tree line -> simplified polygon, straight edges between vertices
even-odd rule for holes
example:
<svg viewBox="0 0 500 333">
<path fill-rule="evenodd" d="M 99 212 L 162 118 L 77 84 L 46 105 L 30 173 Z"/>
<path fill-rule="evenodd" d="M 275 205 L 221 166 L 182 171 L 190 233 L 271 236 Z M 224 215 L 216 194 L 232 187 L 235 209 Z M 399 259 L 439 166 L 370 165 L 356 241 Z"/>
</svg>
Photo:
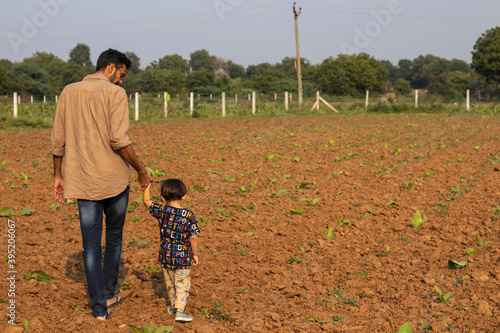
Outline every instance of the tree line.
<svg viewBox="0 0 500 333">
<path fill-rule="evenodd" d="M 365 53 L 354 55 L 340 55 L 336 58 L 330 57 L 315 65 L 305 58 L 301 58 L 301 64 L 304 95 L 309 96 L 319 89 L 323 94 L 346 96 L 361 96 L 368 90 L 381 93 L 393 91 L 401 95 L 409 94 L 414 89 L 422 89 L 450 100 L 463 97 L 467 89 L 493 94 L 497 92 L 500 79 L 500 26 L 487 31 L 481 35 L 474 46 L 472 65 L 457 59 L 450 60 L 432 55 L 421 55 L 412 60 L 404 59 L 393 65 L 389 60 L 378 60 Z M 122 86 L 130 93 L 137 91 L 144 93 L 160 93 L 166 91 L 173 95 L 191 91 L 203 95 L 226 93 L 243 93 L 253 90 L 267 94 L 297 91 L 296 58 L 286 57 L 276 64 L 262 63 L 245 67 L 234 62 L 211 54 L 205 48 L 191 52 L 189 60 L 177 54 L 167 55 L 141 69 L 140 58 L 133 52 L 124 52 L 133 61 Z M 20 62 L 12 62 L 6 59 L 0 59 L 0 94 L 5 95 L 16 91 L 23 96 L 30 95 L 39 96 L 60 94 L 64 86 L 70 83 L 79 81 L 86 75 L 95 72 L 95 67 L 90 60 L 90 47 L 80 42 L 69 52 L 69 58 L 66 62 L 51 53 L 37 52 Z"/>
</svg>

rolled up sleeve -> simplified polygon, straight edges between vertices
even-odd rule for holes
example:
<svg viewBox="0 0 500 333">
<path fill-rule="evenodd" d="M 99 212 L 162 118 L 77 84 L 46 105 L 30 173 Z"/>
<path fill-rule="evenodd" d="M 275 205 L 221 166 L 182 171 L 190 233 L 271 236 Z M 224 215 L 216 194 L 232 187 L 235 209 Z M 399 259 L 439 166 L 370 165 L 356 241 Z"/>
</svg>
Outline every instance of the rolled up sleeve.
<svg viewBox="0 0 500 333">
<path fill-rule="evenodd" d="M 64 116 L 64 108 L 65 110 L 64 101 L 65 103 L 64 94 L 64 90 L 57 105 L 53 126 L 51 136 L 51 144 L 50 151 L 52 155 L 56 156 L 61 157 L 65 155 L 65 139 Z"/>
<path fill-rule="evenodd" d="M 128 146 L 132 143 L 128 135 L 129 121 L 129 117 L 128 102 L 126 94 L 124 90 L 119 90 L 116 94 L 110 112 L 110 127 L 109 131 L 110 135 L 110 144 L 113 150 L 119 150 Z"/>
</svg>

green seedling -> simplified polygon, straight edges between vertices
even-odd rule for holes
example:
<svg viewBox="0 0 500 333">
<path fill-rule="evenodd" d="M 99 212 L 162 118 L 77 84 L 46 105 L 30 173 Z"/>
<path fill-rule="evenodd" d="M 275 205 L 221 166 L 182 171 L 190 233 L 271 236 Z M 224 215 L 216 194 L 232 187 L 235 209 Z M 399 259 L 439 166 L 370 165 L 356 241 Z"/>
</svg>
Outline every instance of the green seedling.
<svg viewBox="0 0 500 333">
<path fill-rule="evenodd" d="M 282 194 L 287 192 L 287 190 L 285 189 L 281 189 L 279 190 L 275 192 L 274 193 L 271 189 L 271 193 L 267 195 L 272 198 L 272 197 L 276 196 L 280 196 Z"/>
<path fill-rule="evenodd" d="M 237 253 L 241 255 L 245 255 L 249 252 L 243 247 L 239 248 L 241 249 L 236 250 L 236 254 Z"/>
<path fill-rule="evenodd" d="M 329 296 L 334 297 L 341 299 L 345 299 L 345 292 L 341 290 L 338 288 L 336 288 L 335 293 L 331 288 L 327 287 L 328 292 Z"/>
<path fill-rule="evenodd" d="M 41 271 L 34 271 L 30 273 L 24 272 L 24 278 L 28 281 L 32 279 L 36 279 L 41 282 L 47 282 L 52 278 L 45 273 L 46 272 L 39 270 Z"/>
<path fill-rule="evenodd" d="M 308 186 L 312 183 L 301 183 L 295 186 L 298 189 L 306 189 L 310 187 Z"/>
<path fill-rule="evenodd" d="M 328 228 L 327 232 L 323 231 L 323 234 L 328 237 L 332 237 L 333 235 L 333 229 L 332 227 L 328 227 Z"/>
<path fill-rule="evenodd" d="M 449 259 L 448 264 L 448 268 L 453 270 L 460 269 L 464 268 L 467 264 L 466 261 L 461 261 L 459 262 Z"/>
<path fill-rule="evenodd" d="M 435 171 L 427 171 L 426 173 L 426 177 L 430 177 L 429 178 L 434 176 L 435 175 Z"/>
<path fill-rule="evenodd" d="M 30 177 L 29 174 L 25 174 L 24 172 L 21 173 L 21 177 L 23 180 L 27 180 L 31 178 Z"/>
<path fill-rule="evenodd" d="M 345 319 L 345 317 L 340 315 L 334 315 L 336 316 L 332 316 L 331 318 L 333 321 L 333 323 L 334 325 L 338 325 L 340 321 L 340 320 Z"/>
<path fill-rule="evenodd" d="M 466 250 L 465 250 L 467 255 L 472 255 L 477 253 L 479 251 L 474 249 L 475 248 L 466 248 Z"/>
<path fill-rule="evenodd" d="M 162 268 L 161 266 L 155 269 L 155 268 L 149 266 L 149 265 L 145 266 L 147 267 L 147 272 L 150 274 L 160 271 Z"/>
<path fill-rule="evenodd" d="M 389 246 L 387 245 L 385 245 L 387 255 L 388 254 L 389 254 L 391 250 Z"/>
<path fill-rule="evenodd" d="M 248 212 L 253 212 L 254 209 L 256 205 L 255 203 L 251 203 L 245 207 L 243 207 L 236 205 L 230 205 L 230 207 L 233 207 L 240 210 Z"/>
<path fill-rule="evenodd" d="M 346 219 L 343 221 L 341 221 L 337 218 L 335 218 L 336 221 L 339 226 L 350 226 L 351 224 L 349 220 L 347 219 Z"/>
<path fill-rule="evenodd" d="M 7 304 L 8 302 L 6 300 L 2 299 L 0 299 L 0 304 L 4 303 Z"/>
<path fill-rule="evenodd" d="M 385 204 L 388 208 L 389 207 L 395 203 L 395 201 L 394 200 L 390 200 Z"/>
<path fill-rule="evenodd" d="M 444 295 L 442 293 L 441 289 L 440 289 L 436 286 L 434 286 L 435 289 L 438 295 L 433 297 L 434 300 L 438 300 L 442 303 L 446 303 L 447 299 L 452 295 L 452 292 L 449 292 Z"/>
<path fill-rule="evenodd" d="M 3 216 L 15 215 L 15 211 L 10 207 L 4 207 L 0 208 L 0 216 L 5 217 Z"/>
<path fill-rule="evenodd" d="M 369 206 L 365 206 L 365 207 L 370 214 L 374 214 L 375 213 L 374 209 L 373 209 Z"/>
<path fill-rule="evenodd" d="M 255 234 L 252 232 L 246 232 L 246 236 L 247 235 L 251 236 Z"/>
<path fill-rule="evenodd" d="M 209 220 L 210 218 L 209 217 L 205 218 L 201 217 L 203 216 L 198 215 L 198 221 L 199 219 L 200 223 L 204 223 L 206 224 Z"/>
<path fill-rule="evenodd" d="M 304 211 L 302 207 L 301 207 L 297 209 L 291 209 L 291 213 L 293 214 L 300 215 L 304 213 Z"/>
<path fill-rule="evenodd" d="M 277 180 L 277 178 L 269 178 L 267 179 L 269 183 L 274 184 Z"/>
<path fill-rule="evenodd" d="M 405 188 L 409 190 L 414 186 L 414 183 L 406 183 L 405 181 L 404 186 Z"/>
<path fill-rule="evenodd" d="M 235 178 L 233 177 L 227 177 L 223 180 L 226 182 L 235 182 Z"/>
<path fill-rule="evenodd" d="M 477 236 L 475 237 L 479 247 L 481 247 L 494 243 L 491 241 L 487 241 L 485 242 L 480 239 L 479 236 Z"/>
<path fill-rule="evenodd" d="M 412 219 L 412 224 L 414 228 L 416 228 L 420 227 L 423 223 L 427 221 L 427 219 L 425 216 L 423 220 L 421 214 L 418 210 L 417 210 L 414 215 Z"/>
<path fill-rule="evenodd" d="M 321 298 L 319 298 L 317 302 L 316 300 L 316 305 L 320 305 L 321 306 L 324 304 L 332 303 L 332 301 L 328 300 L 324 300 Z"/>
<path fill-rule="evenodd" d="M 206 308 L 204 311 L 203 315 L 208 319 L 216 319 L 217 321 L 228 320 L 229 318 L 232 314 L 230 314 L 224 313 L 222 309 L 223 309 L 224 305 L 221 304 L 221 301 L 215 300 L 214 299 L 211 309 Z"/>
<path fill-rule="evenodd" d="M 225 211 L 225 209 L 220 208 L 216 208 L 218 209 L 218 211 L 217 215 L 220 216 L 229 217 L 230 215 L 230 213 L 228 212 L 224 213 Z"/>
<path fill-rule="evenodd" d="M 295 157 L 293 160 L 294 163 L 298 163 L 300 160 L 300 158 L 299 157 Z"/>
<path fill-rule="evenodd" d="M 118 284 L 120 292 L 123 292 L 124 289 L 130 289 L 130 283 L 125 282 L 120 279 L 118 279 Z"/>
<path fill-rule="evenodd" d="M 319 198 L 315 198 L 311 201 L 309 201 L 305 198 L 302 198 L 299 200 L 307 203 L 307 206 L 315 206 L 320 200 Z"/>
<path fill-rule="evenodd" d="M 4 168 L 7 164 L 4 160 L 0 165 L 0 170 Z"/>
<path fill-rule="evenodd" d="M 150 243 L 145 241 L 139 240 L 132 234 L 132 241 L 129 241 L 128 245 L 127 245 L 128 247 L 132 246 L 136 246 L 138 249 L 143 248 L 150 248 L 148 247 L 152 244 Z"/>
<path fill-rule="evenodd" d="M 293 256 L 289 258 L 288 263 L 291 264 L 295 262 L 296 263 L 303 263 L 308 264 L 308 261 L 304 259 L 299 259 L 297 256 L 293 257 Z"/>
<path fill-rule="evenodd" d="M 301 252 L 306 253 L 306 249 L 303 247 L 298 248 L 301 250 L 299 251 L 303 251 Z"/>
<path fill-rule="evenodd" d="M 149 327 L 151 326 L 146 325 L 143 327 L 136 327 L 132 325 L 128 325 L 132 333 L 161 333 L 165 332 L 170 333 L 168 332 L 173 332 L 173 327 L 166 326 L 162 326 L 157 328 L 154 326 Z"/>
<path fill-rule="evenodd" d="M 26 331 L 29 331 L 30 327 L 28 320 L 24 319 L 23 318 L 23 323 L 22 321 L 23 326 Z"/>
<path fill-rule="evenodd" d="M 137 215 L 136 214 L 132 220 L 132 222 L 136 222 L 140 221 L 142 217 Z"/>
<path fill-rule="evenodd" d="M 73 310 L 76 311 L 84 311 L 83 308 L 80 308 L 75 305 L 70 301 L 68 301 L 68 302 Z"/>
<path fill-rule="evenodd" d="M 270 161 L 274 159 L 275 157 L 275 155 L 273 154 L 269 154 L 266 156 L 268 161 Z"/>
<path fill-rule="evenodd" d="M 151 168 L 146 166 L 145 169 L 153 176 L 164 176 L 166 174 L 165 170 L 160 170 L 156 169 L 154 170 Z"/>
<path fill-rule="evenodd" d="M 305 320 L 308 322 L 318 322 L 319 320 L 320 319 L 311 316 L 309 318 L 308 316 Z"/>
<path fill-rule="evenodd" d="M 291 178 L 291 174 L 286 174 L 282 177 L 286 179 L 287 179 Z"/>
<path fill-rule="evenodd" d="M 411 333 L 413 332 L 412 328 L 411 323 L 407 322 L 400 327 L 397 333 Z"/>
<path fill-rule="evenodd" d="M 257 185 L 258 181 L 258 179 L 254 179 L 256 180 L 251 181 L 251 187 L 252 189 Z"/>
<path fill-rule="evenodd" d="M 358 306 L 357 299 L 354 297 L 349 297 L 351 298 L 342 299 L 344 300 L 340 303 L 342 304 L 346 304 L 357 307 Z"/>
<path fill-rule="evenodd" d="M 204 188 L 204 186 L 199 185 L 196 185 L 192 186 L 192 189 L 195 190 L 203 190 Z"/>
</svg>

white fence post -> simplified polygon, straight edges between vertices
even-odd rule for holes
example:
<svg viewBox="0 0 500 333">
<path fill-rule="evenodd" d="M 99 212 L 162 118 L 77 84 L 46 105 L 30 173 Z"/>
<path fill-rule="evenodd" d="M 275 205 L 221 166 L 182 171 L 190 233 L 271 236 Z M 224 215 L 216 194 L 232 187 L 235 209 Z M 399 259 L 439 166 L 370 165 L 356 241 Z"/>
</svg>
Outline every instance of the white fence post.
<svg viewBox="0 0 500 333">
<path fill-rule="evenodd" d="M 13 114 L 14 118 L 17 118 L 18 116 L 18 96 L 17 92 L 14 92 L 13 99 Z"/>
<path fill-rule="evenodd" d="M 168 116 L 168 105 L 167 96 L 167 92 L 164 92 L 164 117 L 167 118 Z"/>
<path fill-rule="evenodd" d="M 138 121 L 139 119 L 139 93 L 137 92 L 135 92 L 135 121 Z"/>
<path fill-rule="evenodd" d="M 470 91 L 471 90 L 467 89 L 466 96 L 466 107 L 467 111 L 470 111 Z"/>
<path fill-rule="evenodd" d="M 45 105 L 46 101 L 46 97 L 44 94 L 43 98 L 43 102 Z"/>
<path fill-rule="evenodd" d="M 369 90 L 367 90 L 366 93 L 365 108 L 365 110 L 367 110 L 369 105 Z"/>
<path fill-rule="evenodd" d="M 289 97 L 289 93 L 287 90 L 285 93 L 285 111 L 288 111 L 288 105 Z"/>
<path fill-rule="evenodd" d="M 58 99 L 58 95 L 55 95 L 55 101 L 57 105 Z"/>
<path fill-rule="evenodd" d="M 194 92 L 190 92 L 190 117 L 194 116 L 193 115 L 194 101 Z"/>
<path fill-rule="evenodd" d="M 252 93 L 252 114 L 255 115 L 256 109 L 256 93 L 254 90 Z"/>
<path fill-rule="evenodd" d="M 33 104 L 33 95 L 31 95 L 31 104 Z"/>
<path fill-rule="evenodd" d="M 418 108 L 418 90 L 415 90 L 415 108 Z"/>
<path fill-rule="evenodd" d="M 239 102 L 238 101 L 238 96 L 239 95 L 235 94 L 235 103 Z"/>
<path fill-rule="evenodd" d="M 226 107 L 225 92 L 222 92 L 222 116 L 225 117 L 226 113 Z"/>
<path fill-rule="evenodd" d="M 320 93 L 321 92 L 317 91 L 316 96 L 317 97 L 316 102 L 317 106 L 316 108 L 319 112 L 320 106 Z"/>
</svg>

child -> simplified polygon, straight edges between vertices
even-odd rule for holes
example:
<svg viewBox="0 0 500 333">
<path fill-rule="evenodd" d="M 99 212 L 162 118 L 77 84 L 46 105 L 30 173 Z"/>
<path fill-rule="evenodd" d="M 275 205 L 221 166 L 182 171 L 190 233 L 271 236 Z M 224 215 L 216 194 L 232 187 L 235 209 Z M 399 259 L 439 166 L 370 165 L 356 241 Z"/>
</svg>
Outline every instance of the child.
<svg viewBox="0 0 500 333">
<path fill-rule="evenodd" d="M 144 193 L 143 202 L 149 210 L 151 215 L 158 219 L 161 240 L 158 260 L 161 264 L 163 268 L 163 272 L 169 296 L 170 304 L 168 311 L 169 314 L 175 314 L 175 320 L 179 322 L 189 322 L 194 319 L 184 312 L 189 294 L 190 288 L 190 266 L 199 264 L 198 253 L 198 235 L 200 231 L 195 215 L 189 210 L 182 208 L 181 201 L 185 199 L 187 191 L 185 184 L 181 180 L 175 179 L 168 179 L 163 182 L 161 186 L 161 194 L 164 204 L 160 204 L 153 202 L 150 198 L 150 185 L 145 189 Z"/>
</svg>

